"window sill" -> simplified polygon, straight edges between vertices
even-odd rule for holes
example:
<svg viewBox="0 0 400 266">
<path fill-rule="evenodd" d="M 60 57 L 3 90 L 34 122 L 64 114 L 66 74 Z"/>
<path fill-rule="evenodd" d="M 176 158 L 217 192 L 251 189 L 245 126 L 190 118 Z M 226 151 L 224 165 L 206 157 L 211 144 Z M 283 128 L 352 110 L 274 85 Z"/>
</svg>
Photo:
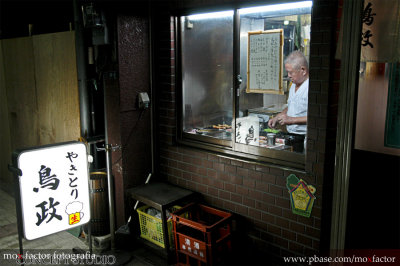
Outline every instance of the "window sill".
<svg viewBox="0 0 400 266">
<path fill-rule="evenodd" d="M 195 140 L 192 138 L 177 139 L 177 145 L 184 146 L 201 150 L 205 152 L 221 156 L 230 159 L 259 164 L 270 167 L 280 168 L 286 170 L 300 171 L 305 173 L 305 154 L 295 153 L 296 152 L 282 151 L 268 150 L 262 155 L 257 151 L 263 150 L 258 147 L 248 146 L 247 152 L 243 151 L 236 151 L 231 147 L 227 146 L 223 146 L 198 140 Z M 245 144 L 240 146 L 246 146 Z"/>
</svg>

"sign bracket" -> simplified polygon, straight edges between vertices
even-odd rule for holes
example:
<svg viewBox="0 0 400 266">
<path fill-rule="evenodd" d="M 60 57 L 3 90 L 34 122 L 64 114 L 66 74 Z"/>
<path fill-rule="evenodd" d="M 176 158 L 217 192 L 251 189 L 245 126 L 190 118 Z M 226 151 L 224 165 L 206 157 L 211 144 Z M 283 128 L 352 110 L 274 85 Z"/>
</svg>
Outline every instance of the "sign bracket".
<svg viewBox="0 0 400 266">
<path fill-rule="evenodd" d="M 19 168 L 13 165 L 8 165 L 8 170 L 13 173 L 14 177 L 15 202 L 16 206 L 17 222 L 18 233 L 19 251 L 19 258 L 22 266 L 23 264 L 24 266 L 23 257 L 22 259 L 23 251 L 23 245 L 22 236 L 23 232 L 22 215 L 21 202 L 20 198 L 19 181 L 19 177 L 22 176 L 22 170 Z"/>
</svg>

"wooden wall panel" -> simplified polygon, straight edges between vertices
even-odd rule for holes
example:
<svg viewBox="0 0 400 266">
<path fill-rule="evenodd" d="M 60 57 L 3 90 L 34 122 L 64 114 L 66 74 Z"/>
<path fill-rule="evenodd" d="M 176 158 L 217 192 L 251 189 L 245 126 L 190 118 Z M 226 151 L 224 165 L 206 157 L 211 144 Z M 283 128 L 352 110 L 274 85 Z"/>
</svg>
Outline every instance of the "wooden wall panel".
<svg viewBox="0 0 400 266">
<path fill-rule="evenodd" d="M 37 112 L 36 91 L 35 85 L 34 62 L 34 58 L 32 46 L 32 38 L 27 37 L 11 39 L 3 40 L 3 47 L 4 67 L 5 81 L 8 105 L 9 122 L 11 141 L 11 146 L 12 150 L 18 148 L 27 147 L 39 144 Z"/>
<path fill-rule="evenodd" d="M 79 97 L 76 67 L 76 61 L 74 32 L 62 32 L 58 33 L 41 35 L 29 37 L 2 40 L 0 53 L 1 79 L 0 101 L 1 105 L 1 139 L 0 146 L 2 150 L 0 179 L 1 183 L 9 183 L 6 172 L 7 165 L 11 156 L 11 152 L 18 148 L 22 148 L 73 140 L 78 140 L 80 132 Z"/>
<path fill-rule="evenodd" d="M 37 95 L 38 119 L 40 145 L 72 140 L 77 140 L 80 135 L 79 102 L 78 88 L 76 68 L 75 43 L 74 32 L 64 32 L 60 33 L 33 36 L 33 49 L 35 57 L 35 72 Z"/>
</svg>

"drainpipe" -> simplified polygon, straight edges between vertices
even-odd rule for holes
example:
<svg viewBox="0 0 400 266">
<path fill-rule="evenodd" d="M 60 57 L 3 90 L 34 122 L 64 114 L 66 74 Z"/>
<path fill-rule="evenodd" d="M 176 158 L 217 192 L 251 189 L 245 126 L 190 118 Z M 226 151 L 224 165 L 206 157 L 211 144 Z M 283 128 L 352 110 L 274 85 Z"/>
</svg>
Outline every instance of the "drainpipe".
<svg viewBox="0 0 400 266">
<path fill-rule="evenodd" d="M 105 136 L 105 140 L 106 162 L 107 179 L 108 191 L 108 198 L 109 216 L 110 232 L 111 250 L 115 252 L 115 223 L 114 194 L 114 180 L 112 174 L 112 146 L 109 142 L 108 135 L 108 122 L 107 115 L 106 90 L 106 86 L 104 86 L 104 116 Z"/>
<path fill-rule="evenodd" d="M 81 13 L 78 3 L 78 0 L 73 0 L 74 16 L 75 38 L 76 59 L 77 67 L 78 84 L 79 92 L 80 115 L 81 137 L 84 137 L 86 139 L 92 135 L 90 124 L 89 99 L 87 84 L 86 56 L 85 51 L 84 36 L 84 32 Z"/>
<path fill-rule="evenodd" d="M 82 18 L 78 3 L 78 0 L 73 0 L 74 25 L 75 31 L 75 40 L 76 60 L 77 68 L 78 88 L 79 94 L 80 116 L 80 125 L 81 131 L 80 136 L 86 139 L 91 136 L 92 132 L 90 126 L 89 97 L 87 85 L 86 57 L 85 51 L 84 36 L 84 32 Z M 92 253 L 92 241 L 91 226 L 89 221 L 88 231 L 89 241 L 89 252 Z"/>
<path fill-rule="evenodd" d="M 148 11 L 149 15 L 148 14 L 149 20 L 149 48 L 150 66 L 149 70 L 150 76 L 149 82 L 150 81 L 150 116 L 151 138 L 151 174 L 155 174 L 155 155 L 154 157 L 156 147 L 155 142 L 154 127 L 155 107 L 156 109 L 155 101 L 154 103 L 155 99 L 153 88 L 154 84 L 154 61 L 153 54 L 154 56 L 153 32 L 153 28 L 152 30 L 153 24 L 152 20 L 153 16 L 153 12 L 152 1 L 149 1 Z"/>
</svg>

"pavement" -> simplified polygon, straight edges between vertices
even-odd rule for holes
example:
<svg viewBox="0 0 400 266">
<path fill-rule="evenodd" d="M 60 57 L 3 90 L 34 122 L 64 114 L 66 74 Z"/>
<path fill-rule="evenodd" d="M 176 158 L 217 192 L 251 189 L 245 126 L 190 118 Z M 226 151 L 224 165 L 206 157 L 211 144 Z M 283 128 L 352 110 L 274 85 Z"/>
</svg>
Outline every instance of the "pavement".
<svg viewBox="0 0 400 266">
<path fill-rule="evenodd" d="M 82 234 L 78 237 L 67 231 L 60 232 L 33 240 L 29 240 L 23 239 L 23 248 L 24 254 L 32 256 L 25 260 L 25 265 L 37 265 L 41 264 L 54 265 L 75 265 L 79 264 L 102 265 L 153 266 L 153 265 L 160 266 L 168 265 L 167 261 L 150 250 L 137 244 L 133 249 L 112 252 L 100 246 L 93 246 L 93 254 L 89 253 L 88 241 L 82 238 Z M 19 258 L 19 247 L 15 199 L 11 195 L 0 189 L 0 265 L 21 265 Z M 108 240 L 103 240 L 103 246 L 109 246 Z M 71 260 L 75 254 L 77 260 Z M 93 242 L 98 244 L 98 240 Z M 52 256 L 50 260 L 49 256 Z"/>
<path fill-rule="evenodd" d="M 89 253 L 89 247 L 88 242 L 81 234 L 73 232 L 63 231 L 33 240 L 27 240 L 23 239 L 23 252 L 25 260 L 25 265 L 39 265 L 43 264 L 48 265 L 116 265 L 139 266 L 166 266 L 171 265 L 156 249 L 147 247 L 140 238 L 129 235 L 116 234 L 116 250 L 110 251 L 110 243 L 107 236 L 101 237 L 93 237 L 92 246 L 92 253 Z M 21 265 L 20 261 L 16 211 L 15 203 L 15 199 L 5 191 L 0 189 L 0 265 Z M 254 251 L 250 256 L 243 250 L 238 250 L 241 252 L 233 252 L 230 256 L 231 264 L 224 264 L 225 266 L 230 265 L 266 265 L 283 266 L 282 262 L 261 253 L 254 257 Z M 45 256 L 51 256 L 51 260 Z"/>
</svg>

